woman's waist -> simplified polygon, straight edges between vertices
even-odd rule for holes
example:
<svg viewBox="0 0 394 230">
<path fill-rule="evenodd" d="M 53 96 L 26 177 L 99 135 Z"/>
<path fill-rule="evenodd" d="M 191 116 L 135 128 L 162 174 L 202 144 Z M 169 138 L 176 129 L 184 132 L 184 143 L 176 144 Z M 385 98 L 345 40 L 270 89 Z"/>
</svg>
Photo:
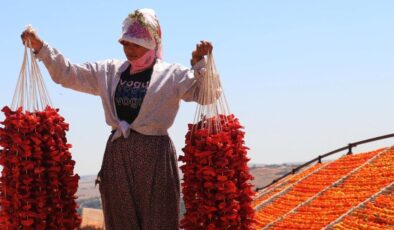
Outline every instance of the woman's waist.
<svg viewBox="0 0 394 230">
<path fill-rule="evenodd" d="M 134 133 L 147 136 L 169 136 L 167 129 L 159 128 L 151 128 L 151 127 L 139 129 L 138 127 L 134 127 L 130 126 L 128 129 L 130 133 Z M 119 126 L 118 128 L 114 128 L 111 130 L 111 134 L 112 134 L 116 133 L 119 128 L 120 130 Z"/>
</svg>

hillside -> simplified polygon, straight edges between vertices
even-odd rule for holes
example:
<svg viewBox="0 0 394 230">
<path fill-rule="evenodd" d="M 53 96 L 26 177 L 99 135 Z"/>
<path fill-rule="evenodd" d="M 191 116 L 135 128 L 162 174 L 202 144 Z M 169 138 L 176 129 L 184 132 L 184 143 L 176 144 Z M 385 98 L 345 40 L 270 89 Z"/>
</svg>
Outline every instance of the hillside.
<svg viewBox="0 0 394 230">
<path fill-rule="evenodd" d="M 98 188 L 94 184 L 96 177 L 95 175 L 87 175 L 85 176 L 81 176 L 79 183 L 79 187 L 77 193 L 78 199 L 77 201 L 80 207 L 80 214 L 82 208 L 93 208 L 100 209 L 101 207 L 99 196 L 100 197 Z M 256 187 L 261 187 L 268 184 L 272 182 L 272 180 L 288 172 L 293 168 L 297 166 L 292 164 L 270 165 L 264 165 L 252 164 L 250 169 L 252 174 L 255 178 L 252 182 Z M 182 201 L 181 204 L 181 213 L 185 212 L 184 211 L 184 206 Z"/>
</svg>

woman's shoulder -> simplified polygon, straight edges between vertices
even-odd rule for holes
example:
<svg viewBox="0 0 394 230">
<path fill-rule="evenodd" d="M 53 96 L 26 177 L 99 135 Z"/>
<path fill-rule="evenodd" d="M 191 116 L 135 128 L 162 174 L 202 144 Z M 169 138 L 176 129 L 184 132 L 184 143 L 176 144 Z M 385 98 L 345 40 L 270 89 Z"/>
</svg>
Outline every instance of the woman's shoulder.
<svg viewBox="0 0 394 230">
<path fill-rule="evenodd" d="M 177 71 L 182 70 L 186 70 L 189 69 L 181 64 L 177 63 L 172 63 L 166 62 L 160 59 L 158 59 L 156 63 L 155 68 L 158 70 L 170 70 Z"/>
<path fill-rule="evenodd" d="M 103 67 L 104 69 L 111 70 L 115 72 L 118 71 L 122 71 L 122 69 L 126 69 L 128 65 L 128 61 L 127 60 L 111 59 L 107 59 L 96 62 L 98 65 Z"/>
<path fill-rule="evenodd" d="M 123 64 L 127 62 L 126 60 L 112 59 L 107 59 L 99 61 L 100 64 L 102 64 L 110 66 L 119 67 L 123 65 Z"/>
</svg>

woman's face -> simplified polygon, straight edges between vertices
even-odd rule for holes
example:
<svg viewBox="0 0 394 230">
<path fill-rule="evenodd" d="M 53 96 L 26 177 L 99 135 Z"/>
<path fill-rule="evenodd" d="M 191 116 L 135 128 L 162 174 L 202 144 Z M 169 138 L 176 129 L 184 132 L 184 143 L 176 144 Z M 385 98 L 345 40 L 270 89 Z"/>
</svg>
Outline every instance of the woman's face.
<svg viewBox="0 0 394 230">
<path fill-rule="evenodd" d="M 126 56 L 129 61 L 134 61 L 138 59 L 144 55 L 145 53 L 149 51 L 150 50 L 146 48 L 131 42 L 130 42 L 122 40 L 118 42 L 123 45 L 123 49 Z"/>
</svg>

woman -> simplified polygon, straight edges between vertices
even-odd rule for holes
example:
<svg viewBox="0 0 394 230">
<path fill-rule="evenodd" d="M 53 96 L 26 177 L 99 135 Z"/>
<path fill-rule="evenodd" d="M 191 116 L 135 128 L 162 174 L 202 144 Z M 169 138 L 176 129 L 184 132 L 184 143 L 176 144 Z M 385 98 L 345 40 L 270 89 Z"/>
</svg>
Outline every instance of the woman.
<svg viewBox="0 0 394 230">
<path fill-rule="evenodd" d="M 93 63 L 75 64 L 70 63 L 62 54 L 40 39 L 34 31 L 26 30 L 21 34 L 23 42 L 33 48 L 37 58 L 42 61 L 48 70 L 53 80 L 65 87 L 101 97 L 105 113 L 106 123 L 112 127 L 112 132 L 107 143 L 101 170 L 98 179 L 104 213 L 106 229 L 141 229 L 145 230 L 172 229 L 178 229 L 178 219 L 180 192 L 177 162 L 175 149 L 167 131 L 174 121 L 181 99 L 188 101 L 196 101 L 196 93 L 198 89 L 199 79 L 205 75 L 205 55 L 212 51 L 211 43 L 204 41 L 197 44 L 196 48 L 192 53 L 192 70 L 177 64 L 169 64 L 162 61 L 162 49 L 160 25 L 154 11 L 150 9 L 141 9 L 133 12 L 123 22 L 122 35 L 119 41 L 123 46 L 127 60 L 123 61 L 115 60 L 107 60 Z"/>
</svg>

